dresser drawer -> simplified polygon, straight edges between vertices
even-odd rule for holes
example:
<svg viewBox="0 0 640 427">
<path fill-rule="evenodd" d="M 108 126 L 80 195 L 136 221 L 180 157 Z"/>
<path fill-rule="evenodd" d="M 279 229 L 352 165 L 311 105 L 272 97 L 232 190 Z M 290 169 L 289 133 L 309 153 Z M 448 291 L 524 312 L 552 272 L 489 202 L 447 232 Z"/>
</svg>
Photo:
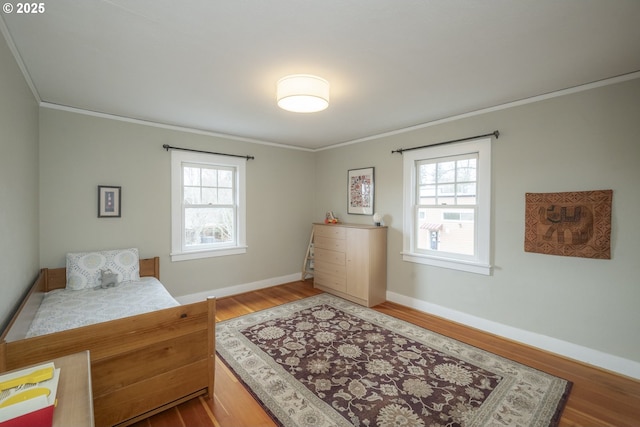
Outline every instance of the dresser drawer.
<svg viewBox="0 0 640 427">
<path fill-rule="evenodd" d="M 324 286 L 325 287 L 339 291 L 344 292 L 346 291 L 346 277 L 340 277 L 318 271 L 316 271 L 314 275 L 314 285 Z"/>
<path fill-rule="evenodd" d="M 334 226 L 326 225 L 328 226 L 318 225 L 314 225 L 314 237 L 324 237 L 340 239 L 346 239 L 346 233 L 344 227 Z"/>
<path fill-rule="evenodd" d="M 336 276 L 342 277 L 346 277 L 346 266 L 333 263 L 323 262 L 315 261 L 314 271 L 319 272 L 325 274 L 330 274 Z"/>
<path fill-rule="evenodd" d="M 316 247 L 314 250 L 315 264 L 329 263 L 333 264 L 342 265 L 342 266 L 346 265 L 346 254 L 343 252 L 334 251 L 320 248 Z"/>
<path fill-rule="evenodd" d="M 320 237 L 314 237 L 314 244 L 316 248 L 328 249 L 341 252 L 346 252 L 346 240 L 333 238 L 324 237 L 318 236 Z"/>
</svg>

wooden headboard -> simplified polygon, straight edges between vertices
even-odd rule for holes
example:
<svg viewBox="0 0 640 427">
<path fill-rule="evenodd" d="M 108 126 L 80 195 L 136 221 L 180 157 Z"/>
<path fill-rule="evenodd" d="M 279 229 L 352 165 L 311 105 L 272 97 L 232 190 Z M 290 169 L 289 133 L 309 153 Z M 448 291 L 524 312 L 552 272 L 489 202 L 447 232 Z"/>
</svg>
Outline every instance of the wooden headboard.
<svg viewBox="0 0 640 427">
<path fill-rule="evenodd" d="M 66 287 L 66 267 L 53 269 L 45 268 L 42 269 L 44 280 L 40 291 L 47 292 L 56 289 L 62 289 Z M 154 277 L 159 279 L 159 257 L 153 257 L 155 258 L 139 259 L 140 269 L 140 277 Z"/>
</svg>

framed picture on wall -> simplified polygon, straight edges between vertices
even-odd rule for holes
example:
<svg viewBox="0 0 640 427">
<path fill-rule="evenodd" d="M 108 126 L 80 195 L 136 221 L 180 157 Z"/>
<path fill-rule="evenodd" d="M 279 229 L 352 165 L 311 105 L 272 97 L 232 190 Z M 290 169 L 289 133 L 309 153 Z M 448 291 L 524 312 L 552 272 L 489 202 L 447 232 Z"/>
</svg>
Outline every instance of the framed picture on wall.
<svg viewBox="0 0 640 427">
<path fill-rule="evenodd" d="M 98 218 L 115 217 L 121 217 L 121 187 L 117 186 L 106 186 L 98 185 Z"/>
<path fill-rule="evenodd" d="M 348 214 L 374 215 L 374 167 L 359 169 L 352 169 L 348 171 Z"/>
</svg>

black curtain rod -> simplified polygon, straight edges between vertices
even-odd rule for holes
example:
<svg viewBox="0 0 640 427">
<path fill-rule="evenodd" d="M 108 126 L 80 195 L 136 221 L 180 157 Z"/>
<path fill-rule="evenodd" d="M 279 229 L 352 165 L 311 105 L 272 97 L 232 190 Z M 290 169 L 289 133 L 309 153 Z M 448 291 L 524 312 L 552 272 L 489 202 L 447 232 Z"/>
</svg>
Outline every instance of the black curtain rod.
<svg viewBox="0 0 640 427">
<path fill-rule="evenodd" d="M 167 144 L 164 144 L 163 147 L 166 151 L 169 151 L 170 149 L 186 151 L 210 154 L 220 155 L 233 157 L 244 158 L 247 160 L 251 160 L 256 158 L 253 156 L 245 155 L 239 155 L 222 153 L 206 151 L 193 149 L 183 148 L 171 146 Z"/>
<path fill-rule="evenodd" d="M 433 144 L 429 144 L 421 146 L 409 148 L 393 150 L 391 153 L 398 153 L 402 154 L 405 151 L 409 151 L 424 148 L 437 146 L 447 144 L 461 142 L 480 138 L 484 137 L 493 136 L 498 139 L 500 134 L 498 130 L 494 131 L 494 132 L 487 134 L 474 136 L 460 139 L 441 142 Z"/>
</svg>

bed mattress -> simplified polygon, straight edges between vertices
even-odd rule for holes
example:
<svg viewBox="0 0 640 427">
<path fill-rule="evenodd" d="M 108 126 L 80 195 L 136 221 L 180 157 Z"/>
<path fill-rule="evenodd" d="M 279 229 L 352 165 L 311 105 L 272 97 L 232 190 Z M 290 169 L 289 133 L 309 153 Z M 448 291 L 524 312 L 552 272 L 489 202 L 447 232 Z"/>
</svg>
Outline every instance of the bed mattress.
<svg viewBox="0 0 640 427">
<path fill-rule="evenodd" d="M 26 336 L 28 338 L 136 315 L 162 309 L 180 305 L 155 277 L 144 277 L 137 281 L 123 283 L 115 287 L 103 288 L 90 288 L 78 290 L 59 289 L 46 293 Z"/>
</svg>

